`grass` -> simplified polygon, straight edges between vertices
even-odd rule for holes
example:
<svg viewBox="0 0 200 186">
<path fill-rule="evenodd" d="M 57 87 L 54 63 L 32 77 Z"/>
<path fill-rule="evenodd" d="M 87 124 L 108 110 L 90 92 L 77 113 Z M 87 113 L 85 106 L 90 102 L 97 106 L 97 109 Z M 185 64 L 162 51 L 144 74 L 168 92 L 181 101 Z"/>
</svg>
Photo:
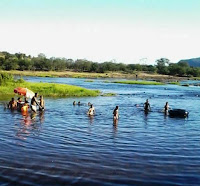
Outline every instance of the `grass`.
<svg viewBox="0 0 200 186">
<path fill-rule="evenodd" d="M 83 82 L 95 82 L 92 80 L 86 80 Z"/>
<path fill-rule="evenodd" d="M 116 96 L 116 94 L 114 93 L 105 93 L 100 96 L 107 97 Z"/>
<path fill-rule="evenodd" d="M 80 78 L 109 78 L 134 79 L 136 78 L 136 74 L 138 75 L 138 79 L 142 80 L 143 79 L 149 81 L 147 80 L 152 80 L 152 79 L 163 82 L 166 82 L 184 79 L 185 80 L 186 78 L 181 77 L 183 78 L 173 76 L 156 74 L 157 73 L 148 73 L 140 71 L 136 71 L 128 73 L 120 72 L 122 71 L 115 72 L 111 72 L 111 71 L 103 73 L 84 72 L 64 71 L 60 72 L 54 71 L 21 71 L 14 70 L 10 71 L 1 71 L 14 75 L 25 76 L 29 76 L 48 77 L 61 77 Z"/>
<path fill-rule="evenodd" d="M 170 82 L 167 84 L 179 85 L 180 85 L 180 82 Z"/>
<path fill-rule="evenodd" d="M 101 93 L 97 90 L 91 90 L 76 86 L 70 85 L 61 84 L 49 83 L 36 83 L 21 81 L 16 81 L 14 82 L 8 82 L 3 85 L 0 86 L 0 94 L 1 100 L 8 99 L 9 97 L 9 99 L 15 95 L 13 91 L 14 91 L 14 88 L 19 87 L 25 87 L 33 91 L 34 92 L 38 92 L 39 95 L 42 95 L 46 97 L 78 97 L 93 96 L 97 96 Z"/>
<path fill-rule="evenodd" d="M 104 83 L 110 83 L 110 81 L 106 80 L 104 81 L 102 82 Z"/>
<path fill-rule="evenodd" d="M 113 83 L 128 84 L 133 84 L 148 85 L 164 85 L 164 83 L 153 81 L 133 81 L 127 80 L 129 81 L 114 81 Z"/>
<path fill-rule="evenodd" d="M 112 77 L 113 75 L 113 73 L 97 73 L 81 72 L 64 71 L 63 72 L 51 71 L 21 71 L 14 70 L 10 71 L 1 71 L 14 75 L 24 76 L 28 76 L 45 77 L 63 77 L 80 78 L 105 78 Z"/>
</svg>

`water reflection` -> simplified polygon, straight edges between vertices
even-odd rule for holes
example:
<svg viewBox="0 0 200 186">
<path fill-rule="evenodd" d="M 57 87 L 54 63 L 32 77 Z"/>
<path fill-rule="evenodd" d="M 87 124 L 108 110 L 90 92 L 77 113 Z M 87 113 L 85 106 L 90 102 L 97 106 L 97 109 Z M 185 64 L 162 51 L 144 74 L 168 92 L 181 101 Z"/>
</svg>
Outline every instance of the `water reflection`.
<svg viewBox="0 0 200 186">
<path fill-rule="evenodd" d="M 116 126 L 117 128 L 118 123 L 118 119 L 113 119 L 113 126 Z"/>
<path fill-rule="evenodd" d="M 20 120 L 19 125 L 15 125 L 17 126 L 16 133 L 16 137 L 21 140 L 25 140 L 32 134 L 34 136 L 39 136 L 42 126 L 41 128 L 41 123 L 45 122 L 44 121 L 44 112 L 40 112 L 38 116 L 39 116 L 40 124 L 37 121 L 36 123 L 37 113 L 33 112 L 29 113 L 28 112 L 26 113 L 22 113 L 22 118 Z"/>
<path fill-rule="evenodd" d="M 22 140 L 26 140 L 27 138 L 30 134 L 30 130 L 29 130 L 32 123 L 32 121 L 29 115 L 28 114 L 26 115 L 22 115 L 22 119 L 19 126 L 18 126 L 16 134 L 17 138 Z"/>
<path fill-rule="evenodd" d="M 31 112 L 31 119 L 34 120 L 36 119 L 37 113 L 33 112 Z"/>
<path fill-rule="evenodd" d="M 40 123 L 44 123 L 45 118 L 44 115 L 44 111 L 40 111 L 39 113 L 39 117 Z"/>
<path fill-rule="evenodd" d="M 118 125 L 118 119 L 113 119 L 113 137 L 115 138 L 117 133 Z"/>
<path fill-rule="evenodd" d="M 88 115 L 89 120 L 90 124 L 93 124 L 94 120 L 94 116 L 92 115 Z"/>
<path fill-rule="evenodd" d="M 192 185 L 195 181 L 199 183 L 199 167 L 200 163 L 199 152 L 199 136 L 200 130 L 199 125 L 200 119 L 198 110 L 199 106 L 198 102 L 192 102 L 188 92 L 181 90 L 185 87 L 177 87 L 173 86 L 171 92 L 169 90 L 170 97 L 169 101 L 172 102 L 175 96 L 181 94 L 188 94 L 188 99 L 176 98 L 174 106 L 181 108 L 184 104 L 191 111 L 192 115 L 187 121 L 187 126 L 183 126 L 185 120 L 167 117 L 162 113 L 154 108 L 152 112 L 145 114 L 143 108 L 143 100 L 155 93 L 156 99 L 152 99 L 152 105 L 156 105 L 156 108 L 163 109 L 163 104 L 166 100 L 166 94 L 161 88 L 146 86 L 123 85 L 99 83 L 88 83 L 88 86 L 112 92 L 111 88 L 121 95 L 114 97 L 106 97 L 84 98 L 86 102 L 90 101 L 96 104 L 98 113 L 102 114 L 87 118 L 86 112 L 86 107 L 73 107 L 72 103 L 74 98 L 52 99 L 47 99 L 48 109 L 45 113 L 29 114 L 29 116 L 23 116 L 17 111 L 12 114 L 9 110 L 5 111 L 0 110 L 0 139 L 0 146 L 2 147 L 0 153 L 1 171 L 3 175 L 1 178 L 11 184 L 16 180 L 20 181 L 15 184 L 26 184 L 24 183 L 46 185 L 51 182 L 61 185 L 67 185 L 67 181 L 77 180 L 75 183 L 84 185 L 84 180 L 97 180 L 99 185 L 109 183 L 112 185 L 118 184 L 143 185 L 147 184 L 152 185 L 156 183 L 159 185 L 170 183 L 173 185 Z M 121 116 L 119 120 L 113 121 L 112 114 L 107 112 L 119 104 L 122 104 Z M 22 149 L 16 143 L 27 147 Z M 27 171 L 19 171 L 21 170 L 28 170 L 30 176 L 27 176 Z M 20 165 L 21 169 L 12 169 Z M 177 167 L 181 168 L 177 176 Z M 141 104 L 133 107 L 135 102 Z M 45 122 L 45 127 L 43 131 L 43 126 L 42 122 Z M 30 152 L 35 156 L 30 158 Z M 15 150 L 15 156 L 13 156 L 13 150 Z M 26 139 L 21 141 L 20 137 Z M 13 126 L 15 131 L 13 136 Z M 16 163 L 13 167 L 11 163 Z M 141 92 L 146 91 L 145 95 Z M 82 81 L 78 79 L 73 81 Z"/>
<path fill-rule="evenodd" d="M 147 129 L 148 121 L 148 119 L 149 111 L 144 111 L 144 119 L 145 129 Z"/>
</svg>

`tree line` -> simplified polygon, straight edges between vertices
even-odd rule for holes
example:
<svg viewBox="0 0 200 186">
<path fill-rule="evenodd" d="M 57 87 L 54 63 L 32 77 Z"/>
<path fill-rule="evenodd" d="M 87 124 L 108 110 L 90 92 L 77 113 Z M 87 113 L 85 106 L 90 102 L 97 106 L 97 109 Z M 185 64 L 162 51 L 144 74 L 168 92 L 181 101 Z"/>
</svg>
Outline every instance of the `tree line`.
<svg viewBox="0 0 200 186">
<path fill-rule="evenodd" d="M 60 71 L 71 70 L 79 72 L 92 72 L 103 73 L 109 71 L 120 71 L 126 73 L 131 73 L 141 71 L 152 73 L 156 73 L 168 75 L 185 76 L 196 76 L 194 77 L 200 76 L 200 68 L 198 67 L 193 68 L 189 66 L 187 62 L 171 63 L 168 59 L 164 58 L 158 59 L 155 65 L 133 64 L 115 63 L 111 61 L 101 63 L 89 61 L 85 59 L 79 59 L 75 60 L 63 58 L 56 58 L 54 57 L 48 58 L 42 53 L 35 57 L 21 53 L 11 54 L 7 52 L 0 52 L 0 70 L 17 70 L 24 71 L 22 70 L 41 71 Z"/>
</svg>

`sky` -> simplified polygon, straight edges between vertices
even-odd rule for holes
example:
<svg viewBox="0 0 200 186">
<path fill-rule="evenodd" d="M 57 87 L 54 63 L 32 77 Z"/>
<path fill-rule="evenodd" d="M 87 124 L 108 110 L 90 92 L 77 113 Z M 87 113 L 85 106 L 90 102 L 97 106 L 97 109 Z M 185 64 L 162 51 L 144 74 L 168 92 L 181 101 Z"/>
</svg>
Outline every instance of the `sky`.
<svg viewBox="0 0 200 186">
<path fill-rule="evenodd" d="M 36 56 L 40 53 L 44 53 L 48 57 L 64 57 L 70 59 L 85 59 L 97 62 L 111 61 L 129 64 L 131 63 L 154 64 L 157 59 L 162 58 L 167 58 L 172 62 L 177 62 L 182 59 L 186 59 L 200 57 L 200 10 L 200 0 L 0 0 L 0 51 L 6 51 L 12 53 L 20 52 L 29 55 Z"/>
</svg>

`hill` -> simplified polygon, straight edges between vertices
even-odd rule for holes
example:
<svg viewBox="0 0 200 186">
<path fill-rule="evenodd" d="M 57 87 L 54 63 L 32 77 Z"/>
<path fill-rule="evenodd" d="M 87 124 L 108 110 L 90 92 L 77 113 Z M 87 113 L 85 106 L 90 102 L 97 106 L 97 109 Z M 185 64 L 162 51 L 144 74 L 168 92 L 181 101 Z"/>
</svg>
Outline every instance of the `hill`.
<svg viewBox="0 0 200 186">
<path fill-rule="evenodd" d="M 179 62 L 186 62 L 190 65 L 188 66 L 195 67 L 200 67 L 200 56 L 199 58 L 195 58 L 189 59 L 180 60 Z"/>
</svg>

